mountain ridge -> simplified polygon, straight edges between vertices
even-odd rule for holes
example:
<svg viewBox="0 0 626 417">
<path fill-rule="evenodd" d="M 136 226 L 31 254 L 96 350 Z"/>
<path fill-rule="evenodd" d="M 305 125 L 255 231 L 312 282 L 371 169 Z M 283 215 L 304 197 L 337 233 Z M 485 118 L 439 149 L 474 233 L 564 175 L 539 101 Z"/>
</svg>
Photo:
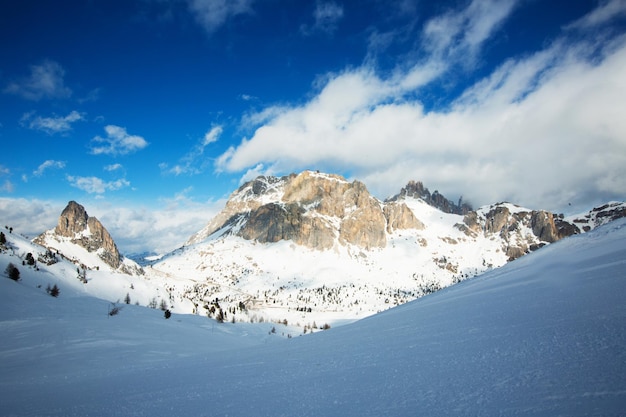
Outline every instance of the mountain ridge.
<svg viewBox="0 0 626 417">
<path fill-rule="evenodd" d="M 127 259 L 114 271 L 140 277 L 129 282 L 135 286 L 146 285 L 151 296 L 142 296 L 140 303 L 153 305 L 152 300 L 164 300 L 179 313 L 188 313 L 241 322 L 264 320 L 293 323 L 304 329 L 313 329 L 316 323 L 355 320 L 407 302 L 502 265 L 565 237 L 585 232 L 626 214 L 626 203 L 611 202 L 578 216 L 567 217 L 540 210 L 531 210 L 509 203 L 497 203 L 460 214 L 452 213 L 469 204 L 447 205 L 449 213 L 437 208 L 446 198 L 437 193 L 428 202 L 411 190 L 428 191 L 421 183 L 414 182 L 393 198 L 381 201 L 370 195 L 363 183 L 332 174 L 306 171 L 282 177 L 261 176 L 242 185 L 232 193 L 224 208 L 180 248 L 144 264 L 144 269 Z M 84 248 L 86 257 L 102 254 L 104 239 L 98 239 L 100 247 L 84 240 L 93 236 L 86 211 L 73 207 L 71 216 L 62 213 L 56 230 L 49 231 L 34 240 L 58 251 L 60 243 Z M 76 259 L 75 263 L 93 270 L 103 259 Z M 125 293 L 119 290 L 103 292 L 116 299 L 122 299 Z M 94 283 L 84 286 L 90 292 Z M 79 253 L 68 248 L 68 253 Z"/>
</svg>

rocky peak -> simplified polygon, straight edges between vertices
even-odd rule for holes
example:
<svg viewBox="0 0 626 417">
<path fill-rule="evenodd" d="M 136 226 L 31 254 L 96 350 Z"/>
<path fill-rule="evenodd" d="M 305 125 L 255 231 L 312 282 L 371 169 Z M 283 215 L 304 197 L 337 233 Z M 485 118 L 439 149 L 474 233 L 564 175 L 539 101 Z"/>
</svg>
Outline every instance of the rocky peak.
<svg viewBox="0 0 626 417">
<path fill-rule="evenodd" d="M 96 217 L 90 217 L 83 206 L 74 201 L 70 201 L 61 214 L 56 227 L 53 232 L 55 236 L 68 238 L 73 243 L 83 247 L 90 252 L 97 252 L 101 259 L 116 270 L 121 264 L 121 256 L 110 234 Z M 34 240 L 45 246 L 49 246 L 46 241 L 46 232 Z"/>
<path fill-rule="evenodd" d="M 309 171 L 305 171 L 297 175 L 293 174 L 285 177 L 259 177 L 243 185 L 231 195 L 224 209 L 201 231 L 188 240 L 188 244 L 197 243 L 215 233 L 229 233 L 261 242 L 275 242 L 281 240 L 291 240 L 296 243 L 317 249 L 328 249 L 337 243 L 355 245 L 365 249 L 380 248 L 386 245 L 386 232 L 404 228 L 424 228 L 403 202 L 395 202 L 388 207 L 370 194 L 364 184 L 358 181 L 349 182 L 342 176 Z"/>
<path fill-rule="evenodd" d="M 422 182 L 410 180 L 401 190 L 400 193 L 388 199 L 387 201 L 397 201 L 408 197 L 421 199 L 430 205 L 446 213 L 448 213 L 464 215 L 472 211 L 471 205 L 462 201 L 462 196 L 459 200 L 457 204 L 447 198 L 436 190 L 432 193 L 424 186 Z"/>
<path fill-rule="evenodd" d="M 89 217 L 84 207 L 74 201 L 70 201 L 60 215 L 55 231 L 56 235 L 73 238 L 77 234 L 83 233 L 88 227 L 88 221 Z"/>
<path fill-rule="evenodd" d="M 564 220 L 560 217 L 544 210 L 530 210 L 508 203 L 499 203 L 466 214 L 463 219 L 463 223 L 455 226 L 469 235 L 482 233 L 486 236 L 491 235 L 498 235 L 503 241 L 503 249 L 511 261 L 548 243 L 552 243 L 566 237 L 581 232 L 575 225 Z"/>
</svg>

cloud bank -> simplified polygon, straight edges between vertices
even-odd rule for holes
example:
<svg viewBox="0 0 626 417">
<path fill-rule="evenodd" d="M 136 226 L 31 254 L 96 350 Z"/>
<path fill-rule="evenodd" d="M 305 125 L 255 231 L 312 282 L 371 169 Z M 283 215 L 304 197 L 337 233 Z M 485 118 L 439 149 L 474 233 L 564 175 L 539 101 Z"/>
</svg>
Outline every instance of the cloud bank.
<svg viewBox="0 0 626 417">
<path fill-rule="evenodd" d="M 444 109 L 428 109 L 423 91 L 441 82 L 460 67 L 471 74 L 484 46 L 516 8 L 516 2 L 512 1 L 472 1 L 465 9 L 447 12 L 424 23 L 421 35 L 421 50 L 427 53 L 383 77 L 371 63 L 336 74 L 329 74 L 310 100 L 300 105 L 268 107 L 241 120 L 253 134 L 218 157 L 216 169 L 245 175 L 267 171 L 279 173 L 319 168 L 343 173 L 361 180 L 381 198 L 394 193 L 410 179 L 421 180 L 452 198 L 462 195 L 476 205 L 508 200 L 530 207 L 554 210 L 611 199 L 623 199 L 626 188 L 626 101 L 626 78 L 622 75 L 626 64 L 626 36 L 607 37 L 607 32 L 595 30 L 580 36 L 569 36 L 567 27 L 561 36 L 536 53 L 506 60 L 490 74 L 470 84 Z M 623 14 L 626 9 L 624 1 L 617 0 L 605 3 L 574 25 L 580 30 Z"/>
</svg>

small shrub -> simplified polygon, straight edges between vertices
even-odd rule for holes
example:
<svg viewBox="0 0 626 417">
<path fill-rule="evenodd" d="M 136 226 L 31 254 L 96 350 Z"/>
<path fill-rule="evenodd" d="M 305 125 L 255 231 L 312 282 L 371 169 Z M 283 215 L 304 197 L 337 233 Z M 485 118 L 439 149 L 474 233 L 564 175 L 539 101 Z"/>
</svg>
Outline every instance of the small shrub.
<svg viewBox="0 0 626 417">
<path fill-rule="evenodd" d="M 110 306 L 109 313 L 108 311 L 109 316 L 113 316 L 117 315 L 121 311 L 122 307 L 116 306 L 115 304 L 111 304 L 112 308 Z"/>
<path fill-rule="evenodd" d="M 167 302 L 163 299 L 162 299 L 160 303 L 160 309 L 163 311 L 167 310 L 168 308 Z"/>
<path fill-rule="evenodd" d="M 326 323 L 322 326 L 322 330 L 327 330 L 331 328 L 332 327 L 328 324 Z"/>
<path fill-rule="evenodd" d="M 58 297 L 60 293 L 60 290 L 56 284 L 54 284 L 54 286 L 50 289 L 49 294 L 54 297 Z"/>
<path fill-rule="evenodd" d="M 167 309 L 164 311 L 164 315 L 165 319 L 169 319 L 171 317 L 171 313 L 169 309 Z"/>
<path fill-rule="evenodd" d="M 9 263 L 6 268 L 5 272 L 9 278 L 15 281 L 19 281 L 20 279 L 20 272 L 18 268 L 12 263 Z"/>
</svg>

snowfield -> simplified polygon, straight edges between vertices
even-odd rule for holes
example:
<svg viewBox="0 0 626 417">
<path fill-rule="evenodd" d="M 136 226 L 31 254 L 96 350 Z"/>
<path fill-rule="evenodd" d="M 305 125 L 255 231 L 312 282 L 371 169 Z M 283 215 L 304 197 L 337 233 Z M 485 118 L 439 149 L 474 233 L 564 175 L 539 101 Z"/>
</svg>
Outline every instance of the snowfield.
<svg viewBox="0 0 626 417">
<path fill-rule="evenodd" d="M 622 219 L 558 242 L 496 269 L 424 297 L 355 322 L 318 333 L 292 338 L 279 337 L 290 329 L 267 323 L 220 323 L 200 316 L 175 314 L 167 321 L 159 310 L 125 304 L 116 316 L 108 316 L 111 303 L 83 294 L 75 270 L 61 273 L 62 263 L 37 271 L 21 264 L 20 255 L 9 250 L 0 255 L 0 274 L 10 261 L 20 269 L 22 279 L 17 283 L 3 276 L 0 280 L 0 416 L 477 416 L 624 416 L 626 405 L 626 219 Z M 59 285 L 61 292 L 57 299 L 45 292 L 46 283 Z M 6 234 L 10 244 L 26 248 L 27 240 Z"/>
</svg>

